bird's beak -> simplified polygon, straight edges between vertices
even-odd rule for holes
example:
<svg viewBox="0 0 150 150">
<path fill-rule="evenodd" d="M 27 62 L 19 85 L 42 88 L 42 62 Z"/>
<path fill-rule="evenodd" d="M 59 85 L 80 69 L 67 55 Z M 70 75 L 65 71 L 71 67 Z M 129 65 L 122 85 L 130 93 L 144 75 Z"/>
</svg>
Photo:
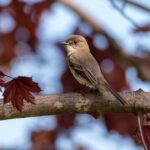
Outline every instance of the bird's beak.
<svg viewBox="0 0 150 150">
<path fill-rule="evenodd" d="M 68 45 L 70 43 L 65 42 L 61 42 L 62 45 Z"/>
</svg>

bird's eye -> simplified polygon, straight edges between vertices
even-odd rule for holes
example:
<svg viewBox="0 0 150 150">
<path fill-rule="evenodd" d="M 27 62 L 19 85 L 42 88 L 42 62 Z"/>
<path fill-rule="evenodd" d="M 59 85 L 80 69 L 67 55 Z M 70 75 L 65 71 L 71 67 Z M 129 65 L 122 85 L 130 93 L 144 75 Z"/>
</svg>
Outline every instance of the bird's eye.
<svg viewBox="0 0 150 150">
<path fill-rule="evenodd" d="M 78 42 L 76 41 L 74 41 L 74 43 L 76 46 Z"/>
</svg>

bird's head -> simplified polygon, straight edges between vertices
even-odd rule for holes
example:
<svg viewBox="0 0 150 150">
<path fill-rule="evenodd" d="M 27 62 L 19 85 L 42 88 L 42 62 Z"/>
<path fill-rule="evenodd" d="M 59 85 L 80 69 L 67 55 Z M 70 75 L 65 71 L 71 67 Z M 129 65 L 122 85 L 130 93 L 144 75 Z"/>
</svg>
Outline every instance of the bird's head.
<svg viewBox="0 0 150 150">
<path fill-rule="evenodd" d="M 66 46 L 67 52 L 69 55 L 77 51 L 88 51 L 86 52 L 90 51 L 89 48 L 88 44 L 86 40 L 83 36 L 79 35 L 74 35 L 70 36 L 65 42 L 61 43 Z"/>
</svg>

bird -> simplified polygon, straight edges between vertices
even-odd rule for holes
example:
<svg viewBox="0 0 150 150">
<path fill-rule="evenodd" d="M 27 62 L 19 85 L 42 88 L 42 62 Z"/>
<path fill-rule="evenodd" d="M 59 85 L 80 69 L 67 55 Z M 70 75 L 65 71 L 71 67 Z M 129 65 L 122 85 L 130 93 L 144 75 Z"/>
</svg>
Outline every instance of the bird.
<svg viewBox="0 0 150 150">
<path fill-rule="evenodd" d="M 65 46 L 67 53 L 67 57 L 69 68 L 74 77 L 79 83 L 88 87 L 94 89 L 98 90 L 99 93 L 103 95 L 104 92 L 110 92 L 119 100 L 122 105 L 126 104 L 126 102 L 122 96 L 117 93 L 117 91 L 111 87 L 104 77 L 101 71 L 100 66 L 92 54 L 91 54 L 89 46 L 86 39 L 83 36 L 79 35 L 71 35 L 70 37 L 65 40 L 66 41 L 61 43 Z"/>
</svg>

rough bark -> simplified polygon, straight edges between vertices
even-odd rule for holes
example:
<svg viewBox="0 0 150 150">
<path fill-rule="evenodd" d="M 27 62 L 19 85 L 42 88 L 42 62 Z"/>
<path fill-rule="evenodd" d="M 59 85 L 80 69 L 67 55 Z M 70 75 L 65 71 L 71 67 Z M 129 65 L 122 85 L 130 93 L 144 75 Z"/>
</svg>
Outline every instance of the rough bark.
<svg viewBox="0 0 150 150">
<path fill-rule="evenodd" d="M 105 95 L 104 96 L 100 96 L 91 94 L 87 94 L 71 93 L 59 94 L 43 95 L 35 96 L 35 105 L 31 104 L 25 102 L 25 104 L 22 112 L 20 112 L 14 108 L 13 108 L 11 104 L 7 104 L 3 105 L 3 101 L 0 101 L 0 120 L 10 119 L 15 118 L 32 117 L 37 116 L 51 115 L 62 114 L 83 114 L 87 113 L 101 115 L 107 112 L 117 112 L 115 113 L 124 112 L 131 112 L 135 113 L 137 112 L 146 113 L 150 112 L 150 92 L 145 92 L 141 90 L 137 90 L 139 91 L 131 92 L 121 93 L 121 95 L 128 103 L 128 105 L 123 106 L 116 98 L 109 93 L 105 93 Z"/>
</svg>

